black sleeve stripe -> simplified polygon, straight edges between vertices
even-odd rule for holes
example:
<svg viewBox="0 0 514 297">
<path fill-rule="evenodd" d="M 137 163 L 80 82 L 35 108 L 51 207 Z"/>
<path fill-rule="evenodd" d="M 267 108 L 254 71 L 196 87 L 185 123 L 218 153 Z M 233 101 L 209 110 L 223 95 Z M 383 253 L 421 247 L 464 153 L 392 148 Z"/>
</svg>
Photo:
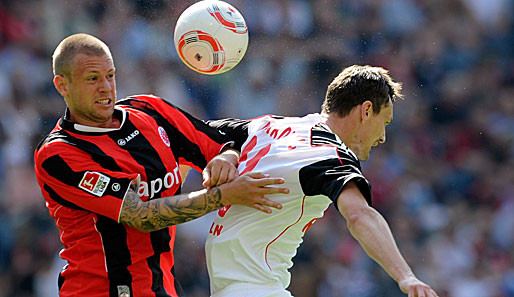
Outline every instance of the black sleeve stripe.
<svg viewBox="0 0 514 297">
<path fill-rule="evenodd" d="M 70 202 L 63 198 L 54 191 L 51 187 L 46 184 L 44 186 L 44 190 L 48 193 L 50 198 L 61 205 L 62 205 L 69 208 L 79 210 L 85 210 L 75 204 Z"/>
<path fill-rule="evenodd" d="M 55 155 L 50 157 L 43 161 L 42 166 L 44 170 L 48 173 L 48 175 L 52 176 L 58 180 L 70 186 L 78 186 L 85 172 L 77 172 L 73 171 L 69 165 L 58 155 Z"/>
<path fill-rule="evenodd" d="M 317 162 L 304 167 L 299 172 L 299 177 L 302 190 L 307 196 L 324 195 L 328 197 L 336 204 L 338 198 L 345 185 L 351 180 L 355 181 L 369 205 L 372 205 L 371 187 L 360 171 L 354 162 L 349 162 L 341 164 L 340 160 L 334 158 Z"/>
<path fill-rule="evenodd" d="M 223 133 L 227 135 L 229 139 L 235 142 L 234 149 L 241 151 L 242 146 L 248 137 L 248 126 L 250 122 L 248 121 L 237 119 L 231 118 L 226 119 L 207 121 L 206 122 L 208 125 L 219 130 Z"/>
<path fill-rule="evenodd" d="M 59 141 L 78 148 L 84 151 L 92 156 L 93 161 L 101 165 L 102 167 L 111 171 L 121 171 L 123 170 L 119 167 L 114 158 L 104 153 L 98 146 L 93 143 L 72 136 L 67 132 L 63 130 L 57 132 L 50 135 L 44 141 L 45 144 L 55 141 Z"/>
<path fill-rule="evenodd" d="M 50 157 L 43 161 L 42 166 L 45 171 L 51 176 L 66 184 L 75 188 L 81 189 L 78 187 L 86 171 L 73 171 L 71 167 L 58 155 L 55 155 Z M 129 187 L 131 180 L 127 178 L 115 178 L 109 175 L 110 179 L 109 184 L 104 193 L 103 196 L 111 195 L 120 199 L 124 199 L 120 195 L 121 191 L 118 191 L 121 189 L 125 189 Z M 118 183 L 120 187 L 116 193 L 111 186 L 115 183 Z"/>
</svg>

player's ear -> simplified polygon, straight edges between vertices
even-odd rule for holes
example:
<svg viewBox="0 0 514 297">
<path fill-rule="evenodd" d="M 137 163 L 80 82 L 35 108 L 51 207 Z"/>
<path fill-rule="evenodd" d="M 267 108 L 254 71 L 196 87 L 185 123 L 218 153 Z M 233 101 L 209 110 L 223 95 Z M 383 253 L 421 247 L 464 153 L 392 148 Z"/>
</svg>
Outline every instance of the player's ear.
<svg viewBox="0 0 514 297">
<path fill-rule="evenodd" d="M 55 87 L 61 96 L 65 97 L 68 93 L 67 82 L 64 76 L 62 75 L 55 75 L 53 81 Z"/>
<path fill-rule="evenodd" d="M 361 119 L 364 121 L 368 119 L 372 116 L 373 112 L 373 104 L 371 101 L 367 100 L 361 104 Z"/>
</svg>

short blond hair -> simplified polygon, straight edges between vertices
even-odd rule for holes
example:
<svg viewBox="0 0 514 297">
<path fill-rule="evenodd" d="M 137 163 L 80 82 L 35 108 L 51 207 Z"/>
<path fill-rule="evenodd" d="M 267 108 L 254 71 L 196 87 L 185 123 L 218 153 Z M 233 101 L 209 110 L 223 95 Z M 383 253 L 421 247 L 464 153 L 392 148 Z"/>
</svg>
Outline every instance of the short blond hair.
<svg viewBox="0 0 514 297">
<path fill-rule="evenodd" d="M 74 57 L 78 54 L 84 54 L 94 56 L 108 55 L 112 60 L 112 56 L 108 46 L 101 40 L 91 35 L 83 33 L 79 33 L 77 34 L 73 34 L 61 41 L 55 50 L 52 57 L 52 67 L 54 76 L 57 75 L 62 75 L 70 79 L 71 79 L 71 63 Z"/>
</svg>

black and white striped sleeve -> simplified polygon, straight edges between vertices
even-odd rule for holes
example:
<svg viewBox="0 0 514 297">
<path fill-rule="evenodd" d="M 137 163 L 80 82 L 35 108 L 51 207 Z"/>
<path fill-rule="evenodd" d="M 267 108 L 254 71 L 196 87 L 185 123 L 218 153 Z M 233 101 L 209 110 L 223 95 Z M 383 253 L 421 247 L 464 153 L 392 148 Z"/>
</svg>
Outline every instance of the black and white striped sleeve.
<svg viewBox="0 0 514 297">
<path fill-rule="evenodd" d="M 333 201 L 337 209 L 337 199 L 345 186 L 350 181 L 354 181 L 367 201 L 368 205 L 372 205 L 371 185 L 363 175 L 361 171 L 359 162 L 349 155 L 345 154 L 339 158 L 332 158 L 316 162 L 302 168 L 299 172 L 299 177 L 302 189 L 305 194 L 309 196 L 318 195 L 324 195 L 328 197 Z"/>
<path fill-rule="evenodd" d="M 241 152 L 241 148 L 247 139 L 248 135 L 248 125 L 250 121 L 238 119 L 230 118 L 225 119 L 217 120 L 210 120 L 205 122 L 212 127 L 217 129 L 227 136 L 231 141 L 234 141 L 234 145 L 233 148 Z"/>
</svg>

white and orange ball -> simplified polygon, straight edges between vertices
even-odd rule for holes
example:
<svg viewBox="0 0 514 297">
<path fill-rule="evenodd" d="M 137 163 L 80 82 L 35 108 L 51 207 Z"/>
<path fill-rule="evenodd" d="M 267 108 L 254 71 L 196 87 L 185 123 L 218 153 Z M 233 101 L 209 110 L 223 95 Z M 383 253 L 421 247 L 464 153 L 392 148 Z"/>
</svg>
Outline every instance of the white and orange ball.
<svg viewBox="0 0 514 297">
<path fill-rule="evenodd" d="M 226 72 L 236 66 L 242 59 L 246 52 L 248 45 L 248 30 L 247 25 L 241 13 L 231 5 L 223 1 L 209 0 L 205 0 L 196 3 L 187 8 L 179 17 L 176 24 L 174 34 L 174 39 L 175 47 L 180 58 L 188 67 L 200 73 L 212 75 Z"/>
</svg>

